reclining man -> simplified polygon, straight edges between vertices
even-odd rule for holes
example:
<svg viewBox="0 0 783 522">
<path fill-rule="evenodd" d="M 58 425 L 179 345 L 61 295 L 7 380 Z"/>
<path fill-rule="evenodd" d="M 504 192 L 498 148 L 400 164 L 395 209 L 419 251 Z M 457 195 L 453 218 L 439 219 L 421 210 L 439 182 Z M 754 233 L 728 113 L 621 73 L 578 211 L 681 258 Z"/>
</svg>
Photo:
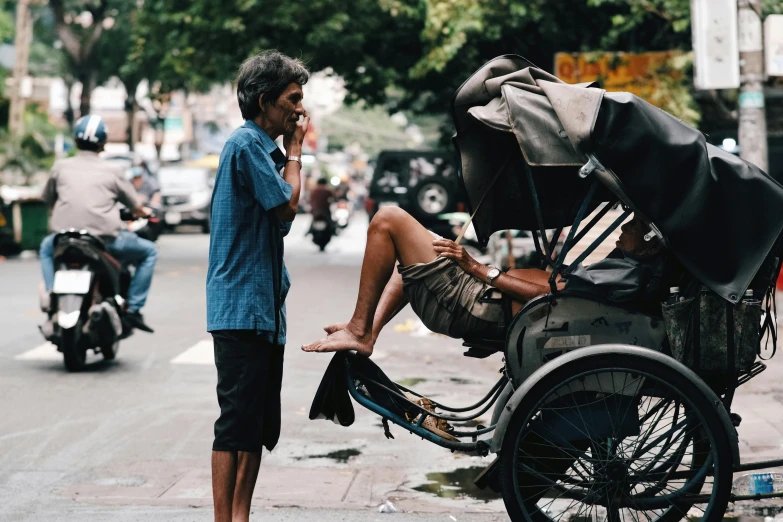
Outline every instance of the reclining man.
<svg viewBox="0 0 783 522">
<path fill-rule="evenodd" d="M 548 271 L 533 269 L 514 269 L 504 273 L 475 261 L 463 248 L 452 241 L 440 238 L 433 240 L 433 235 L 411 216 L 399 208 L 389 207 L 379 210 L 369 226 L 360 282 L 359 294 L 353 316 L 349 322 L 325 327 L 328 336 L 324 339 L 302 347 L 305 352 L 330 352 L 342 350 L 356 350 L 359 354 L 370 356 L 381 329 L 408 303 L 426 326 L 432 331 L 456 338 L 472 337 L 503 338 L 508 324 L 502 300 L 483 298 L 494 287 L 509 301 L 512 318 L 529 300 L 550 292 Z M 650 227 L 636 217 L 624 225 L 615 250 L 607 259 L 586 267 L 578 267 L 567 279 L 556 282 L 559 291 L 567 286 L 589 286 L 625 301 L 640 298 L 660 303 L 667 279 L 662 264 L 663 244 L 657 237 L 649 241 L 644 238 Z M 626 273 L 634 272 L 636 276 L 617 286 L 612 284 L 611 275 L 618 266 Z"/>
</svg>

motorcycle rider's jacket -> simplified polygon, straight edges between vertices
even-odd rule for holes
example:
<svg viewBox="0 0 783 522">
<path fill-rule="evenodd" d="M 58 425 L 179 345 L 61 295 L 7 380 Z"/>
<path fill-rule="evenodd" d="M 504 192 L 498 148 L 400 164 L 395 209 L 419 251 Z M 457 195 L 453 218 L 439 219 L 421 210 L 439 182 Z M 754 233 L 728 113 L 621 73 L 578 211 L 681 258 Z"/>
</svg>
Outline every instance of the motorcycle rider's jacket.
<svg viewBox="0 0 783 522">
<path fill-rule="evenodd" d="M 120 203 L 131 209 L 138 207 L 136 191 L 126 178 L 122 167 L 100 158 L 97 153 L 89 151 L 79 151 L 76 156 L 56 161 L 44 191 L 44 198 L 49 206 L 53 208 L 50 225 L 51 230 L 56 231 L 71 229 L 82 230 L 103 238 L 115 238 L 124 225 L 120 218 L 119 207 Z"/>
</svg>

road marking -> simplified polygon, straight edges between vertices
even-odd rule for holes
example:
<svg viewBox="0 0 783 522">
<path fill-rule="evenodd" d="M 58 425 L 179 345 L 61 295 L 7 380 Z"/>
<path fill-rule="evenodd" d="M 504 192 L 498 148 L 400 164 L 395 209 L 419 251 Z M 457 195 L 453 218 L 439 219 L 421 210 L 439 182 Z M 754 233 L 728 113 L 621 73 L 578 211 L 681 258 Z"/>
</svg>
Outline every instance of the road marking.
<svg viewBox="0 0 783 522">
<path fill-rule="evenodd" d="M 170 361 L 173 364 L 186 364 L 209 365 L 214 364 L 214 355 L 213 340 L 203 340 L 186 350 Z"/>
<path fill-rule="evenodd" d="M 48 342 L 37 347 L 22 353 L 15 357 L 16 360 L 62 360 L 62 354 L 57 351 L 57 347 L 51 343 Z"/>
</svg>

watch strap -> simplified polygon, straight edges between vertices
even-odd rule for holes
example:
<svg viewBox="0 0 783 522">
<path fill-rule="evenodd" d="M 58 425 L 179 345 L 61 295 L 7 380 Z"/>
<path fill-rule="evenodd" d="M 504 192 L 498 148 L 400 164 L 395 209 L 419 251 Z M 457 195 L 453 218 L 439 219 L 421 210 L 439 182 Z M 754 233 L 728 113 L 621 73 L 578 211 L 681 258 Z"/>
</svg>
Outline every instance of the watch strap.
<svg viewBox="0 0 783 522">
<path fill-rule="evenodd" d="M 301 169 L 302 164 L 301 157 L 299 156 L 291 155 L 286 157 L 286 161 L 295 161 L 299 163 Z"/>
</svg>

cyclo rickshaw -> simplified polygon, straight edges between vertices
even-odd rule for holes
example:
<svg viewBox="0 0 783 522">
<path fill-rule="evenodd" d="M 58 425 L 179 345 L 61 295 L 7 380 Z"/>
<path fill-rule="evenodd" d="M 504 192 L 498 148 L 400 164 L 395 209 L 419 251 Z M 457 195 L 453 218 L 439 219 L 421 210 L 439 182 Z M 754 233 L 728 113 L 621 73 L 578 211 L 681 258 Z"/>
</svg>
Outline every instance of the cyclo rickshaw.
<svg viewBox="0 0 783 522">
<path fill-rule="evenodd" d="M 569 85 L 513 54 L 486 63 L 459 88 L 451 102 L 462 177 L 474 213 L 473 223 L 480 242 L 502 229 L 529 230 L 551 273 L 549 294 L 530 301 L 513 317 L 504 339 L 465 339 L 466 356 L 484 358 L 496 353 L 503 354 L 502 376 L 481 401 L 458 408 L 432 401 L 389 379 L 371 360 L 344 351 L 335 355 L 316 395 L 310 418 L 328 418 L 347 427 L 353 422 L 352 399 L 381 417 L 388 437 L 388 420 L 441 447 L 470 454 L 498 456 L 474 481 L 501 493 L 511 520 L 644 520 L 673 521 L 692 516 L 707 521 L 721 520 L 729 502 L 781 496 L 770 489 L 743 495 L 732 491 L 733 473 L 782 466 L 783 460 L 748 463 L 740 461 L 737 430 L 742 418 L 730 410 L 736 388 L 763 372 L 762 341 L 775 343 L 774 291 L 779 270 L 783 221 L 783 186 L 756 167 L 705 142 L 703 134 L 629 93 L 609 93 L 593 85 Z M 657 235 L 687 272 L 677 298 L 661 303 L 656 314 L 581 291 L 559 290 L 554 283 L 577 266 L 634 212 L 652 226 L 647 239 Z M 624 212 L 567 266 L 565 257 L 610 211 L 620 206 Z M 446 436 L 427 428 L 427 423 L 470 421 L 494 408 L 489 425 L 454 429 Z M 553 250 L 565 227 L 571 227 L 559 252 Z"/>
</svg>

